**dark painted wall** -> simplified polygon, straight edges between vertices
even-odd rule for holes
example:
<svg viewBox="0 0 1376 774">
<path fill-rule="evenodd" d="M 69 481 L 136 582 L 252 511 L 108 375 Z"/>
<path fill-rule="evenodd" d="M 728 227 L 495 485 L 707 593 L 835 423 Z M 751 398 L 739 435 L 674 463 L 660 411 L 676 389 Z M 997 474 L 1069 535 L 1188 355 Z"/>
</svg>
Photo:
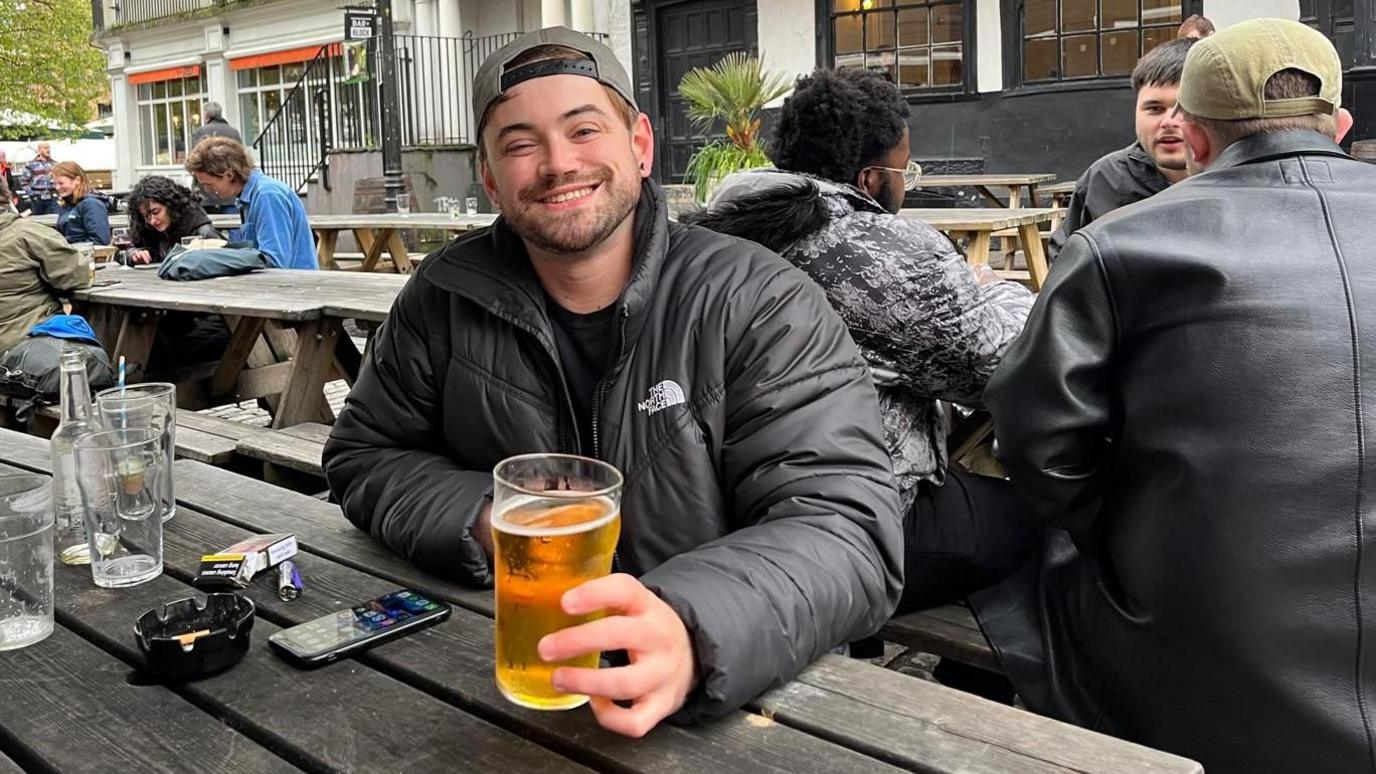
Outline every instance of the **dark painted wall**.
<svg viewBox="0 0 1376 774">
<path fill-rule="evenodd" d="M 1073 180 L 1098 157 L 1133 142 L 1134 94 L 1129 86 L 1117 88 L 1035 93 L 989 93 L 970 100 L 951 103 L 911 105 L 910 124 L 912 156 L 918 159 L 964 158 L 983 159 L 986 172 L 1052 172 L 1062 181 Z M 1346 75 L 1343 104 L 1354 113 L 1355 125 L 1347 140 L 1376 138 L 1376 73 L 1353 72 Z"/>
<path fill-rule="evenodd" d="M 1130 87 L 1119 88 L 1025 94 L 989 93 L 970 100 L 943 104 L 912 104 L 910 122 L 912 157 L 920 159 L 957 158 L 984 158 L 986 172 L 1032 173 L 1054 172 L 1060 180 L 1073 180 L 1098 157 L 1129 144 L 1134 138 L 1133 120 L 1134 100 Z"/>
</svg>

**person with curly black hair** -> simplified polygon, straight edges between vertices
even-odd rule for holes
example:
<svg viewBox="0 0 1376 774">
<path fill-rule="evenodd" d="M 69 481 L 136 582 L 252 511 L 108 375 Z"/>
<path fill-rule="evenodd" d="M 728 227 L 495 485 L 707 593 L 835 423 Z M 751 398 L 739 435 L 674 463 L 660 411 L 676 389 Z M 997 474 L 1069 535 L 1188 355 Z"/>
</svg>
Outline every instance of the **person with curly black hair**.
<svg viewBox="0 0 1376 774">
<path fill-rule="evenodd" d="M 898 612 L 908 612 L 956 600 L 1008 577 L 1040 541 L 1007 480 L 975 475 L 948 465 L 946 441 L 950 423 L 938 400 L 981 408 L 983 388 L 1030 313 L 1033 297 L 1025 288 L 994 276 L 987 266 L 973 272 L 949 239 L 926 223 L 899 216 L 905 190 L 915 186 L 920 171 L 909 163 L 908 106 L 898 88 L 873 71 L 850 69 L 835 71 L 819 70 L 800 79 L 779 114 L 772 152 L 777 168 L 740 173 L 726 179 L 696 224 L 752 240 L 778 252 L 818 283 L 847 325 L 875 375 L 888 448 L 901 493 L 905 517 L 905 586 Z"/>
<path fill-rule="evenodd" d="M 187 236 L 206 238 L 224 238 L 212 225 L 208 216 L 202 208 L 196 193 L 169 178 L 161 176 L 149 176 L 137 182 L 130 192 L 127 201 L 129 216 L 131 248 L 125 253 L 125 264 L 145 264 L 162 262 L 169 250 Z"/>
</svg>

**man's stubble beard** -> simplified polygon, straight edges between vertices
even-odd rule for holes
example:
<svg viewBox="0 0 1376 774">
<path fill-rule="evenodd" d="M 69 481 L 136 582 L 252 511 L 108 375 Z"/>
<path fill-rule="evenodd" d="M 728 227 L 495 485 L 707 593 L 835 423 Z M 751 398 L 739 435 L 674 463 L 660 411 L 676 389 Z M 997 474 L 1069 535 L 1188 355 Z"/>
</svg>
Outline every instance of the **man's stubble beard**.
<svg viewBox="0 0 1376 774">
<path fill-rule="evenodd" d="M 614 174 L 602 175 L 600 180 L 584 178 L 569 179 L 532 187 L 518 193 L 516 206 L 503 208 L 503 213 L 510 228 L 525 241 L 544 251 L 555 254 L 577 254 L 592 248 L 610 236 L 634 211 L 639 199 L 640 188 L 638 179 L 629 185 L 619 184 Z M 535 208 L 539 206 L 534 200 L 548 191 L 575 182 L 601 182 L 598 192 L 604 195 L 604 200 L 592 213 L 576 210 L 548 217 L 538 215 Z"/>
</svg>

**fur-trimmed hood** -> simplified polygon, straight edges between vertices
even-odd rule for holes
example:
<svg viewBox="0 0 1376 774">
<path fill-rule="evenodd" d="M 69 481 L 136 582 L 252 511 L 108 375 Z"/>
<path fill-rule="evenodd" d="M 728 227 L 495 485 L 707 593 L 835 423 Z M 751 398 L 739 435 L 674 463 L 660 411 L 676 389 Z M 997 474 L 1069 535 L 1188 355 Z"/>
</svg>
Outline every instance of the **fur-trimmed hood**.
<svg viewBox="0 0 1376 774">
<path fill-rule="evenodd" d="M 876 201 L 856 188 L 802 174 L 772 169 L 760 169 L 733 174 L 723 181 L 706 209 L 685 219 L 716 231 L 751 240 L 782 254 L 792 245 L 822 229 L 836 216 L 858 211 L 885 212 Z"/>
</svg>

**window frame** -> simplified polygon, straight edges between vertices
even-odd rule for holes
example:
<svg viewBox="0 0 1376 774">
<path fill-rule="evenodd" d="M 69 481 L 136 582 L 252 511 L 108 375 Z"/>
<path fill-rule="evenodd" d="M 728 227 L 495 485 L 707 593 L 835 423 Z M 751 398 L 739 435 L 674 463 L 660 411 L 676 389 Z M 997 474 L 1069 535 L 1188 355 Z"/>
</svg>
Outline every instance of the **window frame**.
<svg viewBox="0 0 1376 774">
<path fill-rule="evenodd" d="M 1022 27 L 1022 14 L 1026 0 L 1001 0 L 1002 50 L 1004 93 L 1014 95 L 1066 91 L 1084 91 L 1130 87 L 1130 75 L 1099 75 L 1090 77 L 1062 78 L 1050 80 L 1027 81 L 1024 76 L 1024 47 L 1025 38 Z M 1202 14 L 1203 0 L 1182 0 L 1182 20 L 1194 14 Z M 1055 40 L 1065 37 L 1064 33 L 1057 32 Z M 1142 29 L 1139 15 L 1138 32 Z M 1094 34 L 1101 34 L 1097 29 Z"/>
<path fill-rule="evenodd" d="M 199 125 L 200 107 L 207 98 L 203 74 L 197 74 L 168 80 L 137 84 L 134 89 L 136 121 L 140 138 L 139 148 L 140 166 L 159 166 L 168 167 L 181 165 L 190 149 L 191 136 Z M 183 148 L 181 159 L 177 158 L 177 144 L 173 132 L 172 111 L 174 107 L 182 112 L 181 136 Z M 165 164 L 159 160 L 159 138 L 167 138 L 168 160 Z M 187 89 L 187 82 L 195 80 L 198 91 L 192 92 Z M 178 87 L 176 96 L 170 93 L 169 87 L 174 81 Z M 154 121 L 160 105 L 164 111 L 160 121 Z M 154 94 L 156 87 L 161 87 L 161 97 Z M 164 132 L 160 137 L 158 129 Z"/>
<path fill-rule="evenodd" d="M 936 2 L 935 4 L 959 4 L 962 27 L 961 46 L 962 78 L 960 84 L 926 87 L 900 87 L 905 98 L 911 103 L 930 102 L 947 102 L 978 97 L 977 78 L 977 38 L 975 4 L 977 0 L 954 0 L 954 2 Z M 835 57 L 835 37 L 833 33 L 833 20 L 837 14 L 832 13 L 833 0 L 816 0 L 816 18 L 817 66 L 828 70 L 834 67 Z M 909 4 L 913 7 L 924 7 L 915 0 L 893 0 L 887 11 L 896 12 L 898 6 Z M 895 47 L 895 57 L 898 51 Z"/>
</svg>

